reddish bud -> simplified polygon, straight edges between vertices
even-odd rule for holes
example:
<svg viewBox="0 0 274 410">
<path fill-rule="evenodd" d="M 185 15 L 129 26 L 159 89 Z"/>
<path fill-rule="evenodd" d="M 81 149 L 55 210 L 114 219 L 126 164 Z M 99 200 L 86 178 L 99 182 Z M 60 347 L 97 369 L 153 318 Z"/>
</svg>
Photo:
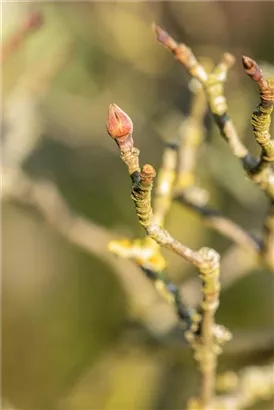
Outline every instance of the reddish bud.
<svg viewBox="0 0 274 410">
<path fill-rule="evenodd" d="M 156 34 L 157 40 L 166 47 L 172 51 L 175 50 L 178 45 L 176 41 L 164 30 L 159 26 L 155 24 L 153 24 L 153 28 Z"/>
<path fill-rule="evenodd" d="M 273 106 L 274 98 L 274 90 L 273 81 L 270 79 L 267 80 L 263 75 L 262 71 L 259 66 L 255 61 L 250 58 L 246 56 L 243 56 L 242 59 L 243 65 L 246 73 L 256 82 L 258 86 L 260 91 L 260 95 L 262 103 L 268 105 L 269 103 Z"/>
<path fill-rule="evenodd" d="M 132 133 L 133 131 L 133 124 L 131 118 L 122 110 L 115 104 L 110 104 L 108 112 L 107 121 L 107 131 L 110 136 L 115 139 L 118 139 L 126 136 Z"/>
<path fill-rule="evenodd" d="M 259 82 L 262 78 L 262 72 L 256 61 L 255 61 L 249 57 L 245 56 L 242 56 L 242 61 L 245 71 L 254 81 Z"/>
</svg>

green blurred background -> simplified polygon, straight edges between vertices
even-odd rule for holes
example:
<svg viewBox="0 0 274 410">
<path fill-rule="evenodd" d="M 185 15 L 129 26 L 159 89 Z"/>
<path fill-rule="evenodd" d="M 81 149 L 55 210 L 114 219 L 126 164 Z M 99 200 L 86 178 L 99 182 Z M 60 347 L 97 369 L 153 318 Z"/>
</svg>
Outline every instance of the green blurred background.
<svg viewBox="0 0 274 410">
<path fill-rule="evenodd" d="M 2 133 L 3 161 L 14 166 L 20 165 L 32 178 L 52 180 L 75 212 L 101 227 L 104 239 L 93 237 L 101 251 L 89 253 L 70 243 L 45 222 L 36 210 L 10 201 L 4 201 L 2 208 L 2 390 L 3 408 L 31 410 L 136 410 L 155 409 L 159 410 L 184 409 L 187 398 L 197 391 L 198 381 L 190 350 L 186 346 L 174 320 L 169 327 L 170 312 L 146 279 L 135 282 L 136 275 L 143 276 L 131 264 L 119 265 L 127 270 L 133 269 L 132 286 L 137 303 L 133 304 L 113 259 L 108 256 L 106 238 L 143 236 L 130 197 L 130 181 L 117 149 L 106 133 L 105 124 L 108 105 L 114 101 L 129 114 L 134 122 L 134 137 L 141 154 L 142 163 L 151 163 L 156 169 L 160 166 L 164 140 L 175 138 L 182 120 L 189 112 L 191 97 L 188 87 L 189 77 L 181 65 L 175 61 L 170 53 L 157 43 L 151 25 L 155 20 L 177 39 L 192 47 L 196 55 L 210 57 L 217 63 L 223 52 L 228 51 L 235 55 L 236 63 L 229 73 L 226 91 L 230 113 L 245 143 L 253 153 L 258 153 L 250 123 L 251 112 L 259 101 L 255 84 L 243 73 L 240 55 L 245 54 L 260 62 L 265 72 L 273 75 L 274 2 L 207 2 L 71 2 L 3 3 L 2 41 L 4 45 L 32 11 L 42 13 L 43 21 L 2 64 Z M 236 335 L 220 359 L 220 370 L 237 369 L 247 365 L 266 363 L 273 353 L 269 337 L 273 328 L 273 279 L 269 272 L 256 269 L 223 292 L 217 319 Z M 240 165 L 219 136 L 218 129 L 206 118 L 206 144 L 201 150 L 198 172 L 201 183 L 210 191 L 212 203 L 228 216 L 256 234 L 260 229 L 267 205 L 263 194 L 245 177 Z M 231 248 L 230 242 L 204 227 L 200 219 L 179 205 L 173 204 L 166 226 L 174 236 L 193 248 L 210 245 L 223 255 Z M 170 278 L 180 285 L 197 274 L 194 268 L 168 252 L 164 252 L 168 261 Z M 232 259 L 231 269 L 237 271 L 237 261 Z"/>
</svg>

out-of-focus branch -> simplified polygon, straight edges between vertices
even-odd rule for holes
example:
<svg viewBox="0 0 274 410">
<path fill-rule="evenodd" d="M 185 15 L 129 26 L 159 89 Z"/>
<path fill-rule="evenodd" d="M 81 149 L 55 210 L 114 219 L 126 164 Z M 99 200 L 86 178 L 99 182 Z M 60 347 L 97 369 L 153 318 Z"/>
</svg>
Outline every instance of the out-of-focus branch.
<svg viewBox="0 0 274 410">
<path fill-rule="evenodd" d="M 262 255 L 264 259 L 267 263 L 269 267 L 270 267 L 274 270 L 274 200 L 271 200 L 270 202 L 268 211 L 264 221 L 263 232 L 263 241 Z"/>
<path fill-rule="evenodd" d="M 199 149 L 204 139 L 204 117 L 207 110 L 206 100 L 202 89 L 197 80 L 192 80 L 191 88 L 193 97 L 190 112 L 187 118 L 184 119 L 179 130 L 179 144 L 178 173 L 176 181 L 175 192 L 185 192 L 190 189 L 194 189 L 199 192 L 199 196 L 202 196 L 202 200 L 206 202 L 208 196 L 204 189 L 196 187 L 196 169 Z"/>
<path fill-rule="evenodd" d="M 3 163 L 9 170 L 9 180 L 11 176 L 11 168 L 20 169 L 22 165 L 31 154 L 40 140 L 43 128 L 43 123 L 39 109 L 39 105 L 43 97 L 43 93 L 49 89 L 53 80 L 64 68 L 71 60 L 72 52 L 73 48 L 72 44 L 66 44 L 60 53 L 59 48 L 49 59 L 49 55 L 41 62 L 37 63 L 35 68 L 31 74 L 27 72 L 20 80 L 7 96 L 3 104 L 3 109 L 4 113 L 3 118 L 6 128 L 2 144 L 2 159 Z"/>
<path fill-rule="evenodd" d="M 3 63 L 22 45 L 29 35 L 39 28 L 40 28 L 43 23 L 43 17 L 41 13 L 37 12 L 31 12 L 21 23 L 21 24 L 13 34 L 3 43 L 1 53 L 1 63 Z"/>
<path fill-rule="evenodd" d="M 173 198 L 180 202 L 187 207 L 192 210 L 203 219 L 205 226 L 218 232 L 224 236 L 228 238 L 233 242 L 239 245 L 257 252 L 262 248 L 262 244 L 260 240 L 241 227 L 230 219 L 224 216 L 221 212 L 206 205 L 200 205 L 196 203 L 192 198 L 188 198 L 182 194 L 177 195 Z"/>
<path fill-rule="evenodd" d="M 223 374 L 218 377 L 216 386 L 219 391 L 228 391 L 228 394 L 217 397 L 215 404 L 217 409 L 224 410 L 241 410 L 250 407 L 263 400 L 270 400 L 274 395 L 274 363 L 268 365 L 259 367 L 260 366 L 251 366 L 241 369 L 238 375 L 234 372 L 230 371 Z"/>
<path fill-rule="evenodd" d="M 173 197 L 173 189 L 176 177 L 177 156 L 177 147 L 173 144 L 166 143 L 166 146 L 163 155 L 162 164 L 160 169 L 158 173 L 155 190 L 155 194 L 153 200 L 154 214 L 156 223 L 160 226 L 164 226 L 165 218 L 167 214 L 170 209 Z"/>
<path fill-rule="evenodd" d="M 52 227 L 67 240 L 79 247 L 109 263 L 113 268 L 126 292 L 131 313 L 134 318 L 138 318 L 155 336 L 169 331 L 176 323 L 176 317 L 172 309 L 158 297 L 155 291 L 140 273 L 140 269 L 129 261 L 121 260 L 106 251 L 109 243 L 114 238 L 110 231 L 72 212 L 57 188 L 54 184 L 47 181 L 35 181 L 22 171 L 21 167 L 24 162 L 31 154 L 41 135 L 41 128 L 36 126 L 39 113 L 36 109 L 37 103 L 44 92 L 48 90 L 52 81 L 56 76 L 73 57 L 73 44 L 64 44 L 60 52 L 59 47 L 42 61 L 36 62 L 35 67 L 31 74 L 27 73 L 21 77 L 19 84 L 6 99 L 4 109 L 4 118 L 7 124 L 7 130 L 3 143 L 2 157 L 3 161 L 1 185 L 2 200 L 15 202 L 35 208 Z M 159 257 L 159 264 L 163 267 L 164 260 Z M 162 316 L 161 322 L 157 319 Z"/>
<path fill-rule="evenodd" d="M 72 212 L 66 203 L 55 185 L 47 181 L 35 181 L 30 178 L 22 171 L 18 170 L 15 177 L 14 172 L 10 181 L 8 169 L 2 169 L 2 200 L 16 202 L 20 204 L 32 207 L 39 212 L 47 223 L 67 240 L 72 243 L 108 263 L 112 266 L 128 297 L 130 312 L 134 317 L 139 319 L 156 336 L 166 332 L 176 324 L 176 318 L 170 306 L 158 299 L 157 295 L 152 287 L 148 286 L 147 280 L 140 273 L 140 269 L 129 261 L 119 259 L 106 251 L 109 243 L 114 235 L 108 230 Z M 163 318 L 159 323 L 159 316 Z"/>
</svg>

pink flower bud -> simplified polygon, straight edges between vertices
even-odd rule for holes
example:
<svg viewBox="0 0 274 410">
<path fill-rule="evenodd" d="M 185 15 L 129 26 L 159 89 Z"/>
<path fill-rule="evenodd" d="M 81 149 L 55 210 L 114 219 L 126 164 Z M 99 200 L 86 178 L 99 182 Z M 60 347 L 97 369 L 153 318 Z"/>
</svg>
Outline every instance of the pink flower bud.
<svg viewBox="0 0 274 410">
<path fill-rule="evenodd" d="M 115 139 L 118 139 L 126 136 L 132 133 L 133 131 L 133 125 L 132 121 L 128 115 L 115 104 L 110 104 L 108 112 L 107 121 L 107 131 L 110 136 Z"/>
</svg>

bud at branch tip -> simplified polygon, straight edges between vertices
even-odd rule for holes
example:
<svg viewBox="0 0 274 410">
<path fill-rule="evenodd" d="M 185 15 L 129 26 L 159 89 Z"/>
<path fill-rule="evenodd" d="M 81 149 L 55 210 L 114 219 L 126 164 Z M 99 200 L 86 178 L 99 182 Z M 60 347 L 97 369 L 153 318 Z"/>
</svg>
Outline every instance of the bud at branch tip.
<svg viewBox="0 0 274 410">
<path fill-rule="evenodd" d="M 133 124 L 131 118 L 119 107 L 115 104 L 110 104 L 108 111 L 107 122 L 107 131 L 110 136 L 115 139 L 118 139 L 126 136 L 132 133 L 133 131 Z"/>
</svg>

